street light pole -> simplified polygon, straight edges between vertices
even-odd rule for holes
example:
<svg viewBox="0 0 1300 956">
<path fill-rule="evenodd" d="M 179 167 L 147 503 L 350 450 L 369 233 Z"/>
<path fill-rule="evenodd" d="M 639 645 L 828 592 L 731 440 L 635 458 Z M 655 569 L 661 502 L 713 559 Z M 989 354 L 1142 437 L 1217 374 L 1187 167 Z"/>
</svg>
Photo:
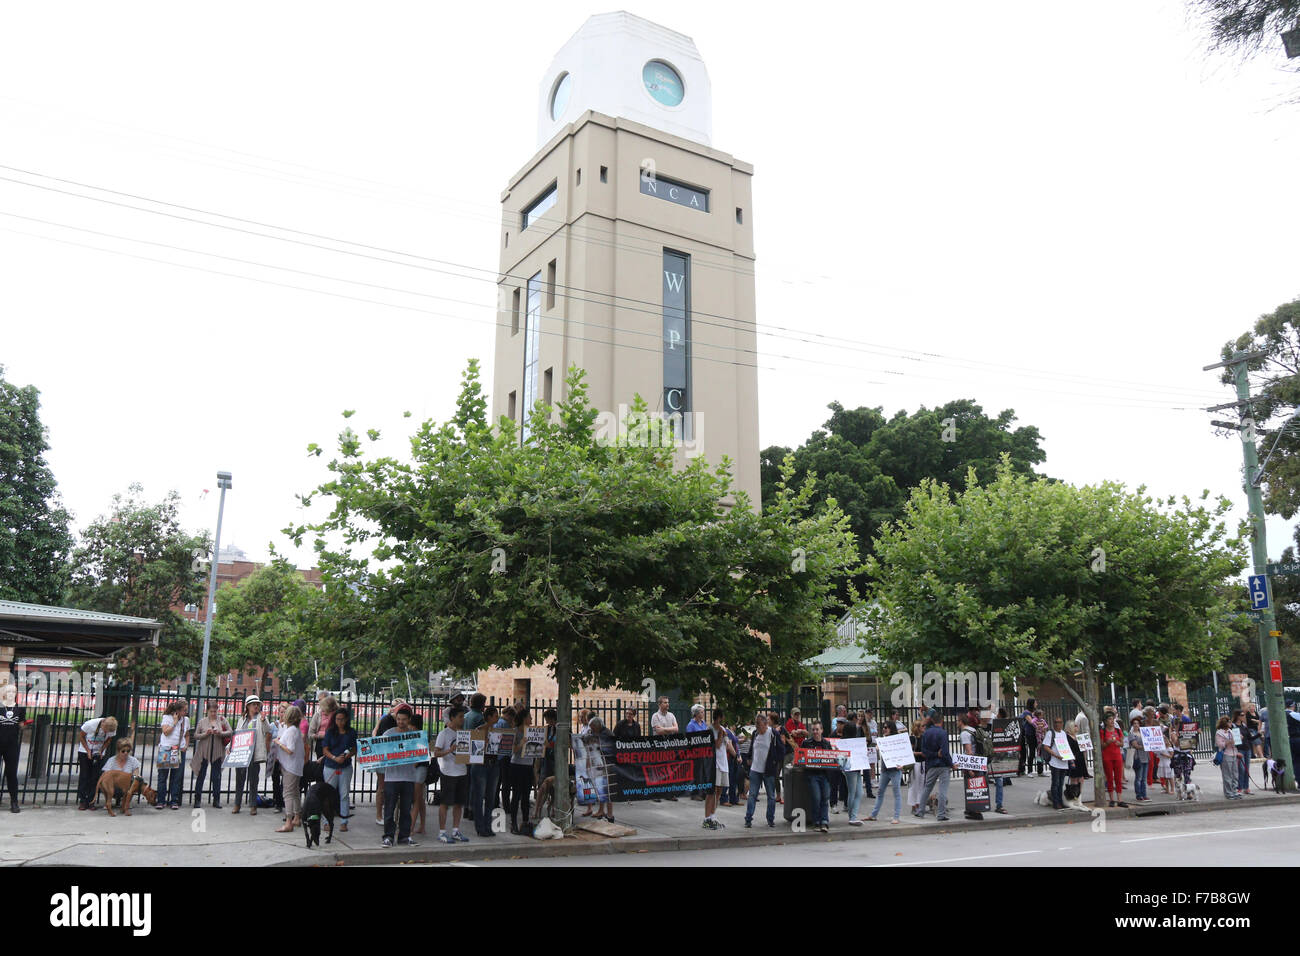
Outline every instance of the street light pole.
<svg viewBox="0 0 1300 956">
<path fill-rule="evenodd" d="M 218 472 L 217 477 L 219 487 L 221 491 L 217 526 L 210 572 L 200 678 L 200 693 L 205 697 L 207 690 L 207 677 L 211 635 L 215 608 L 215 595 L 219 558 L 219 554 L 225 495 L 232 485 L 230 472 Z"/>
</svg>

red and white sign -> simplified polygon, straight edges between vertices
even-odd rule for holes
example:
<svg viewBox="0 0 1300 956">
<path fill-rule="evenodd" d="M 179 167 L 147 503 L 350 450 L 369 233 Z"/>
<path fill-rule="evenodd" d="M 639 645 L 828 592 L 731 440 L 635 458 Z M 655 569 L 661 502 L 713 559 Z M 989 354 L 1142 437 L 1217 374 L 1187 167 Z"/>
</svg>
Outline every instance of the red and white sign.
<svg viewBox="0 0 1300 956">
<path fill-rule="evenodd" d="M 1270 677 L 1272 682 L 1279 683 L 1283 681 L 1280 660 L 1272 660 L 1269 665 L 1270 667 Z"/>
</svg>

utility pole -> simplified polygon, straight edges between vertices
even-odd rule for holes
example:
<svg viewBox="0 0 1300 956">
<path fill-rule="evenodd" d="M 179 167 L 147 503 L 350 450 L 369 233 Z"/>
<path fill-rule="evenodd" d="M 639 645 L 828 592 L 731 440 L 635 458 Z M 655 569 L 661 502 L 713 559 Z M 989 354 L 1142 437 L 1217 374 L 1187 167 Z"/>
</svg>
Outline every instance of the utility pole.
<svg viewBox="0 0 1300 956">
<path fill-rule="evenodd" d="M 232 485 L 230 472 L 218 472 L 217 477 L 220 494 L 219 512 L 210 571 L 200 679 L 200 694 L 206 697 L 207 691 L 207 679 L 211 634 L 215 609 L 215 595 L 225 494 Z"/>
<path fill-rule="evenodd" d="M 1222 367 L 1231 368 L 1234 374 L 1238 400 L 1235 404 L 1242 418 L 1240 429 L 1244 461 L 1245 491 L 1247 495 L 1251 527 L 1252 556 L 1255 576 L 1262 576 L 1267 605 L 1260 610 L 1259 631 L 1261 668 L 1261 681 L 1256 686 L 1263 689 L 1264 701 L 1269 713 L 1268 732 L 1271 751 L 1276 758 L 1290 753 L 1279 649 L 1271 585 L 1267 573 L 1268 559 L 1264 510 L 1259 483 L 1261 476 L 1255 437 L 1255 427 L 1246 365 L 1251 361 L 1266 356 L 1267 352 L 1259 350 L 1251 353 L 1238 353 L 1228 360 L 1204 367 L 1205 371 Z M 1294 768 L 1286 760 L 1284 790 L 1295 786 Z"/>
</svg>

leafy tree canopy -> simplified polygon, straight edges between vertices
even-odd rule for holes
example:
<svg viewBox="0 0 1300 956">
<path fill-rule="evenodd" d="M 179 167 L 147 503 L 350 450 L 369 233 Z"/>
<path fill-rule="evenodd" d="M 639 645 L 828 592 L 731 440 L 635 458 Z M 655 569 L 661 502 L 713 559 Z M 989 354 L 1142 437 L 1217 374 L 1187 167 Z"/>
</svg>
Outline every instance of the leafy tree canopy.
<svg viewBox="0 0 1300 956">
<path fill-rule="evenodd" d="M 1238 352 L 1264 351 L 1265 355 L 1247 364 L 1253 400 L 1250 409 L 1242 410 L 1242 417 L 1253 423 L 1262 464 L 1269 455 L 1262 486 L 1265 509 L 1289 519 L 1300 509 L 1300 421 L 1292 422 L 1291 417 L 1300 407 L 1300 299 L 1278 307 L 1274 312 L 1260 317 L 1253 330 L 1224 345 L 1221 356 L 1226 360 Z M 1221 380 L 1226 384 L 1234 383 L 1232 371 L 1225 369 Z"/>
<path fill-rule="evenodd" d="M 883 528 L 868 564 L 876 608 L 863 645 L 892 668 L 908 671 L 918 662 L 925 670 L 951 668 L 1057 679 L 1076 697 L 1097 730 L 1100 681 L 1140 684 L 1155 672 L 1178 677 L 1200 675 L 1222 664 L 1225 637 L 1232 629 L 1224 614 L 1239 607 L 1222 587 L 1245 567 L 1245 548 L 1240 536 L 1230 537 L 1223 519 L 1232 506 L 1226 499 L 1194 506 L 1188 498 L 1157 500 L 1114 483 L 1080 487 L 1019 474 L 1005 460 L 990 483 L 980 487 L 971 476 L 963 492 L 929 480 L 913 492 L 899 521 Z M 1074 692 L 1070 676 L 1082 668 L 1087 686 L 1083 697 Z"/>
<path fill-rule="evenodd" d="M 781 488 L 760 516 L 741 492 L 730 509 L 721 503 L 733 494 L 725 461 L 711 471 L 700 457 L 674 469 L 674 448 L 660 443 L 660 424 L 638 399 L 629 425 L 616 444 L 598 440 L 581 370 L 569 370 L 565 400 L 553 411 L 539 404 L 529 420 L 530 439 L 521 445 L 517 424 L 503 418 L 494 429 L 488 421 L 476 363 L 470 362 L 454 416 L 442 426 L 429 420 L 412 437 L 410 461 L 364 455 L 362 439 L 348 426 L 339 436 L 338 455 L 328 463 L 333 476 L 303 501 L 326 496 L 334 503 L 327 518 L 288 530 L 296 542 L 313 533 L 326 583 L 325 595 L 354 626 L 352 640 L 368 650 L 386 645 L 413 670 L 439 669 L 468 674 L 492 666 L 553 664 L 560 693 L 560 768 L 566 765 L 568 694 L 576 684 L 640 689 L 647 676 L 664 686 L 711 692 L 725 705 L 745 707 L 802 676 L 802 661 L 824 649 L 833 633 L 834 587 L 857 560 L 847 521 L 832 503 L 812 509 L 813 485 L 801 491 Z"/>
<path fill-rule="evenodd" d="M 67 558 L 72 546 L 68 514 L 60 504 L 55 479 L 43 456 L 49 447 L 39 414 L 39 393 L 34 386 L 18 387 L 4 379 L 4 367 L 0 365 L 0 599 L 51 605 L 60 604 L 67 579 Z"/>
<path fill-rule="evenodd" d="M 848 516 L 860 552 L 867 555 L 882 525 L 900 516 L 910 490 L 929 478 L 963 491 L 971 467 L 979 476 L 991 475 L 1003 455 L 1008 455 L 1016 473 L 1029 474 L 1046 459 L 1037 428 L 1030 426 L 1013 427 L 1016 417 L 1010 409 L 990 418 L 975 401 L 963 399 L 930 410 L 923 407 L 911 415 L 901 410 L 888 420 L 879 407 L 847 410 L 836 401 L 829 406 L 832 412 L 823 429 L 815 431 L 804 445 L 793 452 L 792 486 L 799 489 L 811 476 L 816 476 L 815 502 L 833 499 Z M 764 506 L 777 490 L 781 463 L 790 452 L 780 446 L 763 450 L 760 463 Z"/>
<path fill-rule="evenodd" d="M 118 657 L 118 678 L 140 684 L 154 684 L 196 672 L 202 649 L 202 630 L 172 609 L 174 605 L 197 604 L 205 600 L 206 582 L 202 571 L 194 568 L 194 552 L 209 553 L 213 543 L 207 535 L 190 535 L 179 526 L 179 495 L 173 490 L 157 505 L 144 502 L 140 485 L 132 483 L 126 496 L 114 495 L 111 514 L 97 518 L 85 530 L 72 558 L 72 578 L 68 593 L 70 607 L 150 618 L 163 622 L 159 646 L 122 652 Z"/>
</svg>

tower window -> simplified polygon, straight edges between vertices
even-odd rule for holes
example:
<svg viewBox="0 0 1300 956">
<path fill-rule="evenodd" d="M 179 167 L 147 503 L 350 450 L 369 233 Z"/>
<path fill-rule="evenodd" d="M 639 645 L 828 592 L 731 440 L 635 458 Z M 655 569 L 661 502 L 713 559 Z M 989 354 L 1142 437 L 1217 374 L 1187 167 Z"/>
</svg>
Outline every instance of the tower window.
<svg viewBox="0 0 1300 956">
<path fill-rule="evenodd" d="M 537 221 L 556 204 L 558 193 L 557 183 L 552 183 L 547 189 L 523 210 L 522 214 L 521 229 L 526 229 Z"/>
<path fill-rule="evenodd" d="M 519 324 L 521 297 L 521 290 L 517 288 L 513 290 L 512 297 L 511 323 L 512 335 L 518 334 L 519 329 Z"/>
<path fill-rule="evenodd" d="M 552 402 L 553 367 L 548 369 L 544 372 L 543 383 L 543 401 L 549 406 Z"/>
<path fill-rule="evenodd" d="M 508 416 L 512 421 L 516 419 L 517 409 L 517 392 L 512 390 L 509 394 L 508 399 Z"/>
<path fill-rule="evenodd" d="M 736 217 L 736 224 L 743 225 L 743 209 L 740 207 L 736 207 L 735 213 Z"/>
<path fill-rule="evenodd" d="M 607 166 L 600 166 L 600 180 L 602 184 L 607 182 Z"/>
<path fill-rule="evenodd" d="M 580 186 L 581 184 L 581 168 L 577 168 L 575 176 L 575 185 Z"/>
<path fill-rule="evenodd" d="M 508 248 L 509 240 L 509 233 L 507 230 L 504 235 L 504 247 Z"/>
<path fill-rule="evenodd" d="M 547 270 L 546 307 L 549 310 L 555 308 L 555 292 L 556 282 L 557 260 L 553 259 L 548 263 Z"/>
<path fill-rule="evenodd" d="M 540 341 L 540 318 L 542 299 L 542 277 L 540 272 L 528 279 L 525 297 L 524 366 L 522 397 L 523 407 L 519 410 L 523 420 L 521 436 L 522 442 L 526 443 L 529 437 L 528 417 L 538 397 L 538 380 Z"/>
</svg>

